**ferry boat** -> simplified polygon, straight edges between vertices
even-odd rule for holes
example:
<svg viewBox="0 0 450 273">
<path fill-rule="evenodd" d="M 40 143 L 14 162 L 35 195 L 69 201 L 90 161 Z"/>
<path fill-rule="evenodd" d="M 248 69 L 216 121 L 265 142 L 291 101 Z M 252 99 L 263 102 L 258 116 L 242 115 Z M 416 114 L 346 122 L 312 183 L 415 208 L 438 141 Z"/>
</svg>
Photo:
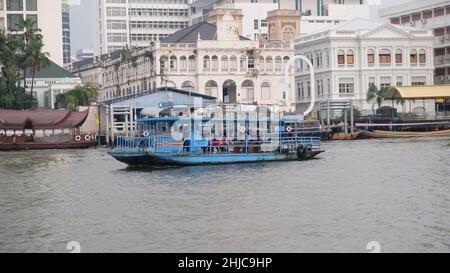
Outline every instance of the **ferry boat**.
<svg viewBox="0 0 450 273">
<path fill-rule="evenodd" d="M 286 64 L 285 73 L 285 92 L 289 90 L 289 70 L 296 60 L 300 59 L 306 62 L 310 70 L 312 84 L 311 89 L 311 102 L 309 108 L 301 115 L 276 114 L 269 111 L 234 111 L 226 105 L 222 105 L 222 110 L 211 112 L 189 107 L 188 113 L 178 113 L 178 116 L 148 117 L 137 119 L 137 135 L 120 137 L 115 138 L 115 148 L 109 152 L 110 155 L 120 161 L 133 166 L 138 165 L 157 166 L 155 167 L 224 164 L 277 161 L 309 160 L 322 153 L 320 136 L 312 136 L 301 132 L 299 124 L 303 123 L 303 117 L 312 112 L 315 102 L 314 67 L 309 59 L 301 55 L 297 55 Z"/>
<path fill-rule="evenodd" d="M 322 153 L 320 137 L 310 137 L 302 136 L 295 132 L 290 125 L 302 121 L 290 119 L 233 119 L 194 117 L 158 117 L 156 118 L 145 118 L 137 120 L 140 136 L 116 137 L 116 147 L 108 152 L 114 158 L 131 166 L 143 165 L 157 167 L 204 165 L 243 163 L 271 161 L 308 160 Z"/>
</svg>

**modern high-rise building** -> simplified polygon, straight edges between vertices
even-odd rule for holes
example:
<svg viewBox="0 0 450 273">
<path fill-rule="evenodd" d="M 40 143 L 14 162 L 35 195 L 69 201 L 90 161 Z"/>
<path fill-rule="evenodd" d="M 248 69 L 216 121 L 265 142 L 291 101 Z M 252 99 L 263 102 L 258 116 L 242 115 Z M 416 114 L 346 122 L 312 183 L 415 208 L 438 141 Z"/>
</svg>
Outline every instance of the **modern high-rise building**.
<svg viewBox="0 0 450 273">
<path fill-rule="evenodd" d="M 168 1 L 154 0 L 100 0 L 96 2 L 96 11 L 97 9 L 94 40 L 96 54 L 103 54 L 122 49 L 124 46 L 143 47 L 149 46 L 152 41 L 160 40 L 177 31 L 187 27 L 189 24 L 189 11 L 188 0 L 172 0 Z"/>
<path fill-rule="evenodd" d="M 18 27 L 18 23 L 23 19 L 27 18 L 37 22 L 37 27 L 41 29 L 44 40 L 44 46 L 43 51 L 50 53 L 50 59 L 57 64 L 63 66 L 62 25 L 62 9 L 61 0 L 47 0 L 43 1 L 33 0 L 0 0 L 0 29 L 6 29 L 7 32 L 16 32 L 22 30 Z"/>
<path fill-rule="evenodd" d="M 62 23 L 63 55 L 63 60 L 64 64 L 67 64 L 71 62 L 71 45 L 70 24 L 70 8 L 69 1 L 67 0 L 62 0 Z"/>
<path fill-rule="evenodd" d="M 433 30 L 434 36 L 434 57 L 435 75 L 434 79 L 435 83 L 450 83 L 450 0 L 415 0 L 404 4 L 394 6 L 380 10 L 379 13 L 380 17 L 394 24 L 410 27 L 421 28 Z"/>
</svg>

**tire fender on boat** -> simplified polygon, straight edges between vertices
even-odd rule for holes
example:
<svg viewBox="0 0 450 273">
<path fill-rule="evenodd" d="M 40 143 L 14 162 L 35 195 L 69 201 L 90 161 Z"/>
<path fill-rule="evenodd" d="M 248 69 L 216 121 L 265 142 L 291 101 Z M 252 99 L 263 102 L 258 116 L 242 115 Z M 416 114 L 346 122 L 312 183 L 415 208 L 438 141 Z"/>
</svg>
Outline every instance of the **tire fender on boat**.
<svg viewBox="0 0 450 273">
<path fill-rule="evenodd" d="M 147 137 L 151 134 L 147 131 L 144 131 L 143 134 L 144 137 Z"/>
<path fill-rule="evenodd" d="M 303 160 L 304 158 L 304 156 L 305 148 L 303 144 L 299 144 L 297 148 L 297 153 L 298 159 Z"/>
<path fill-rule="evenodd" d="M 91 140 L 91 136 L 90 135 L 86 135 L 85 138 L 86 141 L 90 141 Z"/>
<path fill-rule="evenodd" d="M 80 135 L 77 135 L 76 134 L 75 139 L 77 142 L 81 141 L 81 136 Z"/>
<path fill-rule="evenodd" d="M 292 131 L 292 127 L 291 126 L 287 126 L 286 128 L 286 132 L 291 132 Z"/>
</svg>

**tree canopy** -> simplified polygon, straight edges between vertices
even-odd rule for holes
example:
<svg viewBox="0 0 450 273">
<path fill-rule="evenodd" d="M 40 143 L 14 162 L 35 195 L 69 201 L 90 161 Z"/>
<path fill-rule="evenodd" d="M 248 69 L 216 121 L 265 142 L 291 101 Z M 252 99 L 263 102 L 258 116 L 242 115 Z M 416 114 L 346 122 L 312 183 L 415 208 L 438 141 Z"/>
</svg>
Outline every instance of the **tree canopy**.
<svg viewBox="0 0 450 273">
<path fill-rule="evenodd" d="M 73 110 L 77 110 L 78 106 L 90 106 L 94 102 L 95 102 L 99 94 L 100 88 L 97 84 L 91 83 L 87 83 L 85 84 L 76 86 L 75 88 L 67 92 L 60 94 L 56 96 L 55 108 L 68 108 Z"/>
<path fill-rule="evenodd" d="M 42 33 L 36 26 L 36 22 L 30 19 L 24 19 L 18 25 L 18 29 L 24 30 L 20 32 L 7 33 L 4 29 L 0 33 L 0 108 L 9 109 L 27 109 L 37 106 L 37 101 L 33 96 L 33 87 L 35 71 L 49 64 L 48 53 L 41 52 L 44 45 Z M 32 71 L 32 83 L 30 93 L 26 94 L 26 81 L 28 68 Z"/>
</svg>

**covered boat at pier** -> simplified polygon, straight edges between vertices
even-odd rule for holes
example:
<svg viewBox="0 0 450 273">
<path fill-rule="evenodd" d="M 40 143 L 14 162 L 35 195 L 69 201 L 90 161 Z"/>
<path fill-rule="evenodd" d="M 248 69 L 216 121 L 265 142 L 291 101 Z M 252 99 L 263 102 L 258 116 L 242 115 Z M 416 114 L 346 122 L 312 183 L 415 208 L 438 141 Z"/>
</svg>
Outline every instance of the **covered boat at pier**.
<svg viewBox="0 0 450 273">
<path fill-rule="evenodd" d="M 23 150 L 46 149 L 70 149 L 87 148 L 96 145 L 96 134 L 83 133 L 80 128 L 86 120 L 89 114 L 88 110 L 81 112 L 73 112 L 67 109 L 61 110 L 28 110 L 24 111 L 16 110 L 0 110 L 0 150 Z"/>
</svg>

